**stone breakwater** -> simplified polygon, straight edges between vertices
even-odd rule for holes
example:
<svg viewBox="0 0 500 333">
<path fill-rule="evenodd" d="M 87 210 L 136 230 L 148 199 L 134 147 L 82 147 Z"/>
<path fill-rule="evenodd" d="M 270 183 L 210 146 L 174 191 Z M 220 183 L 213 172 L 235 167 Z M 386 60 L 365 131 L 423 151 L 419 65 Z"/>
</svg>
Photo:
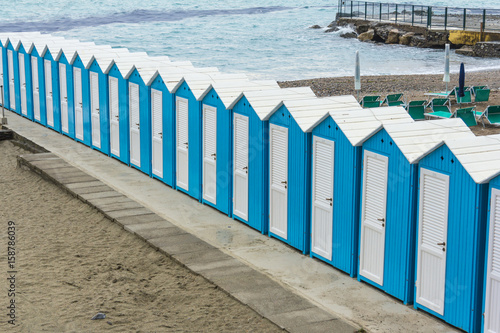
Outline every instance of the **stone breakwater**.
<svg viewBox="0 0 500 333">
<path fill-rule="evenodd" d="M 456 30 L 440 30 L 430 29 L 420 26 L 414 26 L 407 24 L 400 24 L 385 22 L 378 22 L 360 19 L 344 18 L 339 18 L 329 25 L 325 32 L 334 32 L 347 27 L 352 29 L 344 29 L 340 36 L 346 38 L 356 38 L 363 42 L 394 44 L 404 45 L 414 47 L 444 49 L 445 45 L 449 43 L 453 49 L 457 49 L 457 53 L 470 56 L 483 57 L 500 57 L 500 34 L 496 33 Z M 317 25 L 310 28 L 321 28 Z"/>
</svg>

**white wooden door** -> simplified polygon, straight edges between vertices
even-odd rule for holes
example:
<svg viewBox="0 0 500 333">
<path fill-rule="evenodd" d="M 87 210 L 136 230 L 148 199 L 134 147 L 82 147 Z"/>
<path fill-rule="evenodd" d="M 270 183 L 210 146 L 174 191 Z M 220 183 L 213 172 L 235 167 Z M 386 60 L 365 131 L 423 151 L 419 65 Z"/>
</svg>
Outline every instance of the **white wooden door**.
<svg viewBox="0 0 500 333">
<path fill-rule="evenodd" d="M 312 199 L 312 252 L 330 260 L 332 259 L 333 205 L 334 165 L 334 141 L 314 136 L 313 139 L 313 159 L 312 180 L 313 186 L 312 190 L 313 194 Z"/>
<path fill-rule="evenodd" d="M 383 285 L 384 272 L 385 242 L 386 209 L 387 197 L 388 163 L 388 157 L 365 150 L 364 155 L 363 178 L 361 227 L 360 248 L 360 274 L 364 277 L 380 285 Z"/>
<path fill-rule="evenodd" d="M 234 172 L 233 185 L 233 214 L 245 220 L 248 220 L 248 201 L 249 197 L 248 176 L 249 144 L 249 117 L 235 113 L 233 123 L 234 132 L 233 161 Z"/>
<path fill-rule="evenodd" d="M 500 333 L 500 190 L 496 189 L 492 189 L 491 196 L 490 213 L 488 251 L 487 253 L 486 292 L 484 322 L 484 332 L 493 333 Z"/>
<path fill-rule="evenodd" d="M 203 107 L 203 198 L 213 204 L 216 204 L 217 172 L 216 162 L 217 150 L 217 113 L 216 108 L 205 105 Z"/>
<path fill-rule="evenodd" d="M 33 97 L 33 103 L 34 119 L 39 121 L 41 120 L 40 113 L 40 104 L 39 83 L 39 78 L 38 63 L 37 58 L 33 56 L 32 58 L 31 56 L 32 71 L 32 75 Z"/>
<path fill-rule="evenodd" d="M 419 215 L 419 224 L 417 250 L 417 266 L 416 297 L 418 303 L 432 310 L 441 315 L 444 315 L 445 282 L 446 268 L 446 249 L 448 218 L 449 196 L 449 176 L 422 168 L 420 174 Z"/>
<path fill-rule="evenodd" d="M 84 141 L 83 120 L 83 107 L 82 94 L 83 96 L 82 87 L 82 80 L 81 69 L 75 66 L 73 72 L 74 80 L 74 98 L 75 120 L 75 137 L 80 140 Z"/>
<path fill-rule="evenodd" d="M 101 148 L 100 118 L 99 87 L 99 80 L 98 73 L 90 72 L 90 91 L 91 113 L 91 121 L 92 145 L 98 148 Z"/>
<path fill-rule="evenodd" d="M 53 93 L 52 76 L 52 72 L 51 61 L 45 58 L 44 63 L 45 76 L 46 98 L 46 107 L 47 125 L 54 127 L 54 123 L 53 102 Z"/>
<path fill-rule="evenodd" d="M 13 54 L 12 50 L 8 50 L 8 65 L 9 85 L 10 107 L 11 111 L 16 109 L 15 94 L 15 86 L 14 73 Z"/>
<path fill-rule="evenodd" d="M 129 83 L 129 108 L 130 130 L 130 162 L 136 166 L 141 167 L 141 156 L 140 133 L 140 105 L 139 86 L 134 83 Z"/>
<path fill-rule="evenodd" d="M 26 78 L 25 55 L 21 53 L 18 54 L 19 62 L 19 71 L 21 102 L 21 113 L 26 116 L 27 116 L 27 101 L 26 82 Z"/>
<path fill-rule="evenodd" d="M 288 226 L 287 210 L 288 206 L 288 128 L 271 124 L 270 125 L 270 207 L 270 231 L 275 234 L 287 240 Z"/>
<path fill-rule="evenodd" d="M 159 177 L 163 177 L 163 116 L 162 90 L 151 89 L 151 98 L 152 104 L 151 108 L 152 116 L 152 131 L 153 129 L 152 138 L 152 173 Z"/>
<path fill-rule="evenodd" d="M 188 109 L 188 100 L 181 97 L 177 97 L 176 100 L 176 159 L 176 165 L 177 169 L 176 174 L 176 178 L 177 186 L 187 191 L 189 190 L 189 152 Z"/>
<path fill-rule="evenodd" d="M 119 114 L 119 98 L 118 79 L 110 76 L 109 79 L 109 94 L 110 116 L 110 149 L 112 154 L 120 158 L 120 137 Z"/>
<path fill-rule="evenodd" d="M 67 80 L 66 65 L 62 63 L 59 63 L 59 73 L 60 93 L 60 97 L 61 119 L 61 128 L 63 133 L 69 133 L 69 126 L 68 107 Z"/>
</svg>

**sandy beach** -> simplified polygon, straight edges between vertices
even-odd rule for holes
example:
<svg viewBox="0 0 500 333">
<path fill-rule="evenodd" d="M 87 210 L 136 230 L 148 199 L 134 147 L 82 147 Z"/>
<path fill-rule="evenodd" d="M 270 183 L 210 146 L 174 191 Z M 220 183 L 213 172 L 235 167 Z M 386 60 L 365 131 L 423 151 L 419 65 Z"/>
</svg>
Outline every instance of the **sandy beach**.
<svg viewBox="0 0 500 333">
<path fill-rule="evenodd" d="M 414 100 L 431 100 L 425 93 L 445 91 L 445 85 L 442 74 L 430 74 L 428 75 L 400 75 L 378 76 L 361 76 L 361 89 L 359 97 L 367 95 L 376 95 L 385 96 L 392 93 L 403 93 L 407 101 Z M 304 80 L 278 82 L 281 87 L 295 87 L 310 86 L 314 93 L 319 97 L 342 95 L 356 95 L 354 88 L 354 77 L 344 77 L 322 78 Z M 500 105 L 500 71 L 495 70 L 493 71 L 486 71 L 466 73 L 465 86 L 487 85 L 491 89 L 489 101 L 461 106 L 476 106 L 476 110 L 483 111 L 489 105 Z M 484 135 L 500 133 L 500 127 L 478 125 L 470 128 L 477 135 Z M 450 77 L 449 89 L 458 86 L 458 74 L 451 74 Z M 452 101 L 452 111 L 460 106 Z"/>
<path fill-rule="evenodd" d="M 43 179 L 35 173 L 17 167 L 16 156 L 27 152 L 8 141 L 0 141 L 0 218 L 2 228 L 0 240 L 0 251 L 7 254 L 7 221 L 14 221 L 16 228 L 16 326 L 7 323 L 7 262 L 5 254 L 1 260 L 2 273 L 0 288 L 2 292 L 2 314 L 0 322 L 0 332 L 234 332 L 277 332 L 281 330 L 246 306 L 235 300 L 201 277 L 193 273 L 152 248 L 146 243 L 105 218 L 102 214 Z M 106 320 L 90 320 L 98 312 L 106 313 Z"/>
</svg>

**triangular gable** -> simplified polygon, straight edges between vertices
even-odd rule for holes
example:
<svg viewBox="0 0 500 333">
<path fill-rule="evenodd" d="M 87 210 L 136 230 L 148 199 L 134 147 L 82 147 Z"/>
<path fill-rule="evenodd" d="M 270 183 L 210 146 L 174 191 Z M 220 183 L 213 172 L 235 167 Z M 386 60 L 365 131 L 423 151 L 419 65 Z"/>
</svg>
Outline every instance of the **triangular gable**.
<svg viewBox="0 0 500 333">
<path fill-rule="evenodd" d="M 446 140 L 445 143 L 474 181 L 478 184 L 488 183 L 492 179 L 500 175 L 500 135 L 492 135 L 490 136 L 480 136 L 457 140 Z"/>
<path fill-rule="evenodd" d="M 475 136 L 459 117 L 452 119 L 430 120 L 404 124 L 392 124 L 384 125 L 384 128 L 406 158 L 410 164 L 416 163 L 425 156 L 441 146 L 444 141 L 450 139 L 474 138 Z"/>
</svg>

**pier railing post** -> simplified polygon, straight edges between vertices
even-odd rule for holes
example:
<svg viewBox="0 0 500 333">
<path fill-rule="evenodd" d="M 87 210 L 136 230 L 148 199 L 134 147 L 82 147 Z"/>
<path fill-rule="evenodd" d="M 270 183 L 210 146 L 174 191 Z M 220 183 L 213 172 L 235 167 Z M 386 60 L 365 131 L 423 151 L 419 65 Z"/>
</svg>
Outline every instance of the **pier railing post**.
<svg viewBox="0 0 500 333">
<path fill-rule="evenodd" d="M 414 26 L 414 21 L 415 7 L 416 6 L 412 5 L 412 18 L 411 23 L 412 21 L 412 26 Z"/>
<path fill-rule="evenodd" d="M 466 13 L 467 15 L 466 10 L 464 7 L 463 14 L 463 30 L 466 30 Z"/>
<path fill-rule="evenodd" d="M 482 25 L 483 33 L 486 28 L 486 9 L 483 9 Z"/>
<path fill-rule="evenodd" d="M 396 4 L 395 15 L 395 23 L 397 23 L 398 15 L 398 4 Z"/>
<path fill-rule="evenodd" d="M 353 1 L 351 1 L 350 5 L 351 3 L 350 10 L 350 18 L 354 17 L 353 16 Z"/>
<path fill-rule="evenodd" d="M 444 29 L 446 32 L 447 28 L 448 12 L 448 7 L 445 7 L 445 11 L 444 24 Z"/>
<path fill-rule="evenodd" d="M 432 7 L 429 6 L 428 8 L 427 17 L 427 28 L 429 28 L 430 30 L 432 23 Z"/>
<path fill-rule="evenodd" d="M 379 3 L 379 21 L 383 20 L 382 19 L 382 3 Z"/>
<path fill-rule="evenodd" d="M 364 9 L 365 15 L 365 21 L 367 18 L 367 8 L 368 4 L 369 3 L 365 2 L 365 11 Z"/>
</svg>

